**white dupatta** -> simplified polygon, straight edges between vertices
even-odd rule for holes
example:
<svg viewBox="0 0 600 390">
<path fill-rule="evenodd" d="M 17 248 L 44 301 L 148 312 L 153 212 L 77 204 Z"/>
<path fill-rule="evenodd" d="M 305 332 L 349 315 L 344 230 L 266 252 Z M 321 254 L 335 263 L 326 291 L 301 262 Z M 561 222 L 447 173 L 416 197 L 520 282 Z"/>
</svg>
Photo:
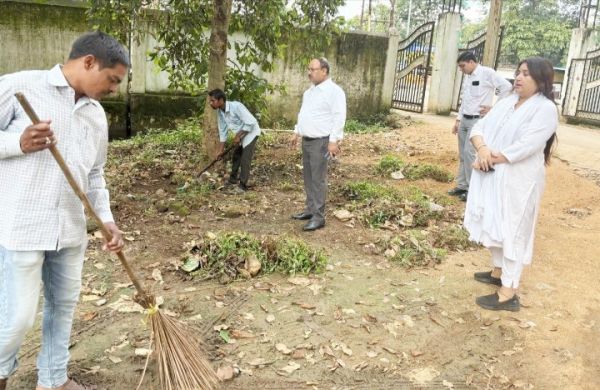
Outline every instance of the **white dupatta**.
<svg viewBox="0 0 600 390">
<path fill-rule="evenodd" d="M 470 234 L 470 239 L 482 244 L 487 247 L 505 247 L 505 257 L 508 251 L 514 253 L 515 232 L 519 227 L 519 222 L 514 223 L 514 211 L 508 199 L 514 198 L 507 187 L 507 175 L 513 175 L 511 164 L 496 164 L 494 172 L 484 172 L 474 169 L 471 178 L 467 203 L 465 213 L 464 224 Z M 537 94 L 528 99 L 515 111 L 514 107 L 519 98 L 517 94 L 513 94 L 499 101 L 487 115 L 475 125 L 471 133 L 471 138 L 478 135 L 482 136 L 485 144 L 493 151 L 502 151 L 514 144 L 522 135 L 523 130 L 530 124 L 539 107 L 547 103 L 547 98 L 541 94 Z M 529 192 L 520 203 L 526 203 L 515 207 L 524 209 L 534 188 L 523 188 L 523 192 Z M 530 251 L 521 247 L 520 254 Z"/>
</svg>

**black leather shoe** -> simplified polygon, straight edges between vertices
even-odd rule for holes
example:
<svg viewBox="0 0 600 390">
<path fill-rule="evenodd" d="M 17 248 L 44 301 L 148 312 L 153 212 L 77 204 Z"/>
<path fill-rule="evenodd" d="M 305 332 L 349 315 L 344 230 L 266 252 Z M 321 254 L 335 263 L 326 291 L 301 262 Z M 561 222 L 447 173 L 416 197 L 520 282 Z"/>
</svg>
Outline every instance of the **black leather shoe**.
<svg viewBox="0 0 600 390">
<path fill-rule="evenodd" d="M 459 200 L 464 201 L 462 202 L 466 202 L 467 201 L 468 193 L 469 192 L 465 192 L 459 195 L 458 196 Z"/>
<path fill-rule="evenodd" d="M 462 194 L 467 192 L 467 190 L 458 188 L 459 187 L 455 187 L 447 192 L 449 195 L 454 196 L 458 196 Z"/>
<path fill-rule="evenodd" d="M 499 297 L 497 293 L 496 293 L 476 298 L 476 304 L 485 309 L 490 310 L 496 310 L 494 311 L 502 310 L 511 311 L 515 312 L 520 310 L 520 303 L 519 299 L 517 295 L 515 295 L 510 299 L 504 302 L 499 302 Z"/>
<path fill-rule="evenodd" d="M 478 272 L 474 273 L 474 278 L 475 280 L 483 283 L 490 284 L 498 286 L 502 286 L 502 283 L 500 278 L 491 277 L 492 271 L 487 271 L 489 272 Z"/>
<path fill-rule="evenodd" d="M 325 221 L 316 221 L 312 220 L 308 222 L 303 228 L 304 231 L 313 231 L 324 227 L 325 225 Z"/>
<path fill-rule="evenodd" d="M 312 218 L 312 214 L 311 214 L 304 212 L 300 212 L 302 213 L 293 214 L 291 217 L 292 219 L 299 220 L 308 220 Z"/>
</svg>

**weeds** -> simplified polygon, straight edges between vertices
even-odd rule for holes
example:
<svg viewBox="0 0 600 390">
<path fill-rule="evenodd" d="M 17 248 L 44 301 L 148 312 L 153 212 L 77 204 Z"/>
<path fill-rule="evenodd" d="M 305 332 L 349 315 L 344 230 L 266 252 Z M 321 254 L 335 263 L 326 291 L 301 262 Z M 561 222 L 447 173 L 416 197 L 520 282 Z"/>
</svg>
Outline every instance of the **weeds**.
<svg viewBox="0 0 600 390">
<path fill-rule="evenodd" d="M 449 182 L 453 179 L 453 175 L 444 169 L 436 165 L 426 164 L 410 164 L 403 169 L 403 173 L 406 178 L 410 180 L 418 180 L 428 178 L 441 182 Z"/>
<path fill-rule="evenodd" d="M 453 180 L 453 175 L 441 167 L 436 165 L 411 163 L 409 164 L 404 163 L 403 160 L 396 156 L 392 155 L 384 155 L 375 168 L 376 173 L 382 176 L 387 176 L 393 172 L 397 171 L 401 171 L 406 179 L 411 180 L 418 180 L 428 178 L 441 182 L 448 182 Z"/>
<path fill-rule="evenodd" d="M 398 157 L 391 155 L 385 155 L 379 162 L 376 168 L 376 172 L 380 175 L 387 176 L 393 172 L 401 170 L 406 164 Z"/>
<path fill-rule="evenodd" d="M 422 232 L 415 230 L 410 230 L 387 240 L 380 241 L 378 244 L 386 257 L 402 266 L 407 268 L 425 266 L 432 264 L 439 264 L 447 254 L 447 249 L 433 247 Z"/>
<path fill-rule="evenodd" d="M 352 211 L 359 215 L 361 220 L 368 226 L 373 227 L 399 228 L 419 226 L 428 226 L 431 221 L 440 219 L 444 217 L 443 211 L 432 210 L 430 197 L 414 186 L 407 186 L 399 189 L 365 181 L 347 183 L 342 192 L 347 199 L 354 202 L 347 207 Z"/>
<path fill-rule="evenodd" d="M 296 239 L 267 237 L 261 240 L 246 233 L 234 232 L 226 232 L 217 234 L 209 233 L 198 242 L 192 242 L 186 256 L 185 268 L 187 272 L 193 271 L 188 264 L 197 262 L 197 269 L 191 273 L 210 279 L 215 278 L 224 284 L 237 279 L 241 276 L 254 276 L 248 268 L 249 262 L 257 262 L 261 265 L 255 270 L 266 274 L 276 272 L 288 274 L 322 272 L 328 260 L 322 250 L 313 250 L 304 242 Z"/>
<path fill-rule="evenodd" d="M 391 129 L 382 122 L 370 123 L 366 123 L 358 120 L 352 119 L 346 120 L 344 131 L 348 134 L 370 134 L 382 132 L 391 130 Z"/>
</svg>

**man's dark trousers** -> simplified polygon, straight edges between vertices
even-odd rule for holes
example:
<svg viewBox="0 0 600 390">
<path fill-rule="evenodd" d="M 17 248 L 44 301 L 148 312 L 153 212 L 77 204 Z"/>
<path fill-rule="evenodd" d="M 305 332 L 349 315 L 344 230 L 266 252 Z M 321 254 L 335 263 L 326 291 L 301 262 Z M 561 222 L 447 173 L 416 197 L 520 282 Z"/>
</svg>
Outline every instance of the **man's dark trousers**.
<svg viewBox="0 0 600 390">
<path fill-rule="evenodd" d="M 246 147 L 243 147 L 241 142 L 233 151 L 232 162 L 232 169 L 230 177 L 230 182 L 237 182 L 238 176 L 238 171 L 241 169 L 239 180 L 241 186 L 247 187 L 247 185 L 250 174 L 251 164 L 254 154 L 258 137 L 257 135 Z"/>
<path fill-rule="evenodd" d="M 312 221 L 321 222 L 325 222 L 325 206 L 327 191 L 327 175 L 328 161 L 327 157 L 328 149 L 329 137 L 317 138 L 313 138 L 303 137 L 302 142 L 304 185 L 306 196 L 306 205 L 305 212 L 312 214 Z"/>
</svg>

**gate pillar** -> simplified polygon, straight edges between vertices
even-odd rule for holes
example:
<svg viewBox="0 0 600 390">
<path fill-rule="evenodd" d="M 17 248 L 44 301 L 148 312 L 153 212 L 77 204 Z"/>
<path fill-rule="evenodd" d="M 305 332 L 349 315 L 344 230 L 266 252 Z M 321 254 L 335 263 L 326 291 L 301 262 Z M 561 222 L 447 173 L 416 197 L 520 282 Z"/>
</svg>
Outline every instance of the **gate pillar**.
<svg viewBox="0 0 600 390">
<path fill-rule="evenodd" d="M 394 81 L 396 73 L 396 68 L 397 54 L 399 43 L 399 33 L 394 29 L 390 29 L 388 37 L 388 45 L 386 61 L 384 75 L 384 79 L 382 95 L 382 99 L 385 109 L 389 109 L 393 98 L 394 85 Z"/>
<path fill-rule="evenodd" d="M 428 111 L 434 113 L 441 115 L 449 115 L 452 107 L 453 94 L 456 72 L 456 63 L 458 54 L 459 38 L 459 34 L 461 26 L 461 21 L 460 14 L 455 12 L 446 12 L 439 15 L 434 42 L 434 46 L 432 72 L 428 103 Z"/>
</svg>

